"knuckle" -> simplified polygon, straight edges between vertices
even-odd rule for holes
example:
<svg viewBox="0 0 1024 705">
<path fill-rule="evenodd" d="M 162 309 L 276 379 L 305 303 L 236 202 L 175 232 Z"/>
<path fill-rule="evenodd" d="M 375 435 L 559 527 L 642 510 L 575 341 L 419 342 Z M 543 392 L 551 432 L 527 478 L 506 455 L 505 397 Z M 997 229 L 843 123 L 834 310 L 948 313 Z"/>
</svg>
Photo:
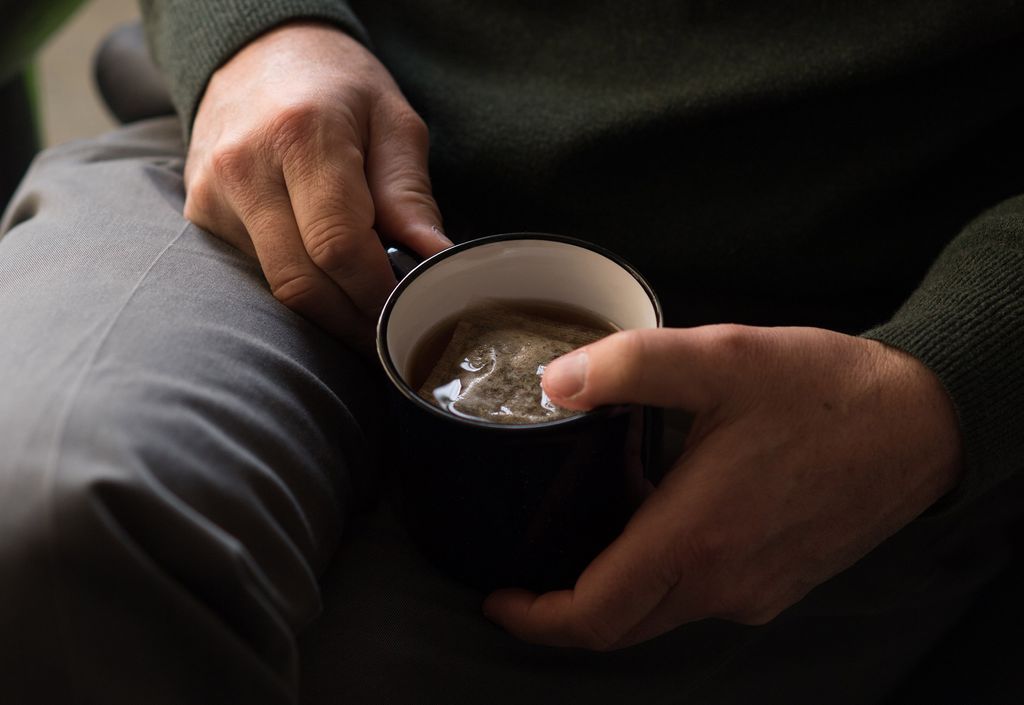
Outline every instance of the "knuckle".
<svg viewBox="0 0 1024 705">
<path fill-rule="evenodd" d="M 629 383 L 643 373 L 646 367 L 644 362 L 647 358 L 647 343 L 645 334 L 640 330 L 632 329 L 619 332 L 614 337 L 615 347 L 613 351 L 614 357 L 620 364 L 620 372 L 625 382 Z"/>
<path fill-rule="evenodd" d="M 628 329 L 618 333 L 618 338 L 621 344 L 624 348 L 624 352 L 634 355 L 642 354 L 646 345 L 644 333 L 642 329 Z"/>
<path fill-rule="evenodd" d="M 439 210 L 430 190 L 429 184 L 424 185 L 421 180 L 416 182 L 408 184 L 402 195 L 403 203 L 407 207 L 411 206 L 413 211 L 428 211 L 434 213 L 437 221 L 440 222 L 441 218 Z"/>
<path fill-rule="evenodd" d="M 356 238 L 348 228 L 337 222 L 324 219 L 313 224 L 307 232 L 307 250 L 312 261 L 320 270 L 342 274 L 356 269 L 355 262 L 359 257 L 360 246 Z"/>
<path fill-rule="evenodd" d="M 598 652 L 612 651 L 618 638 L 605 622 L 597 614 L 588 614 L 580 620 L 577 626 L 577 640 L 582 648 Z"/>
<path fill-rule="evenodd" d="M 199 177 L 193 180 L 187 191 L 184 207 L 184 216 L 189 220 L 201 226 L 212 218 L 214 213 L 219 209 L 218 197 L 215 189 L 207 178 Z"/>
<path fill-rule="evenodd" d="M 758 332 L 756 328 L 735 324 L 724 324 L 715 326 L 713 331 L 716 356 L 724 361 L 734 364 L 748 362 L 757 358 L 763 346 L 762 336 Z"/>
<path fill-rule="evenodd" d="M 678 575 L 691 575 L 710 576 L 716 574 L 720 568 L 726 553 L 725 541 L 719 534 L 708 531 L 690 532 L 686 537 L 675 542 L 667 563 L 674 566 Z"/>
<path fill-rule="evenodd" d="M 360 146 L 362 141 L 358 120 L 353 112 L 344 105 L 328 104 L 314 98 L 305 98 L 278 107 L 265 129 L 266 140 L 274 154 L 285 156 L 292 154 L 299 156 L 313 152 L 319 155 L 328 152 L 335 154 L 343 149 L 347 160 L 357 156 L 360 164 L 362 159 Z"/>
<path fill-rule="evenodd" d="M 315 276 L 307 272 L 298 271 L 268 275 L 271 292 L 277 300 L 292 310 L 301 311 L 306 309 L 320 294 L 320 284 Z"/>
<path fill-rule="evenodd" d="M 714 612 L 722 617 L 741 624 L 751 624 L 751 620 L 759 610 L 754 592 L 746 587 L 733 584 L 719 593 L 717 602 L 714 606 Z"/>
<path fill-rule="evenodd" d="M 429 130 L 427 124 L 417 112 L 399 95 L 394 98 L 380 101 L 376 107 L 375 116 L 387 134 L 394 138 L 414 141 L 418 144 L 426 145 L 429 139 Z"/>
<path fill-rule="evenodd" d="M 414 162 L 410 162 L 395 166 L 389 175 L 385 190 L 387 198 L 381 203 L 379 209 L 383 218 L 395 217 L 398 210 L 406 213 L 428 211 L 434 213 L 436 218 L 440 221 L 440 214 L 434 198 L 430 180 L 425 168 Z"/>
<path fill-rule="evenodd" d="M 267 127 L 267 131 L 270 141 L 275 153 L 286 153 L 309 143 L 318 136 L 325 117 L 325 109 L 317 102 L 310 100 L 303 100 L 281 107 Z"/>
<path fill-rule="evenodd" d="M 210 158 L 210 170 L 219 181 L 230 187 L 244 183 L 252 173 L 256 157 L 253 150 L 245 143 L 232 143 L 219 146 L 214 150 Z"/>
<path fill-rule="evenodd" d="M 402 134 L 408 139 L 412 141 L 416 144 L 425 147 L 429 144 L 429 129 L 422 117 L 408 106 L 397 112 L 394 117 L 396 131 Z"/>
<path fill-rule="evenodd" d="M 778 585 L 755 571 L 744 579 L 735 580 L 726 588 L 719 591 L 718 614 L 737 623 L 753 626 L 764 625 L 776 618 L 791 602 L 787 602 Z"/>
<path fill-rule="evenodd" d="M 218 216 L 224 212 L 226 204 L 222 203 L 221 196 L 211 175 L 205 173 L 196 176 L 191 180 L 185 193 L 184 216 L 198 225 L 206 226 L 217 220 Z"/>
<path fill-rule="evenodd" d="M 767 393 L 769 383 L 779 371 L 779 360 L 773 349 L 768 329 L 734 324 L 711 326 L 712 337 L 707 351 L 717 366 L 731 391 L 729 398 L 728 413 L 738 414 L 755 404 Z"/>
<path fill-rule="evenodd" d="M 331 153 L 332 158 L 336 160 L 339 168 L 340 175 L 362 175 L 365 170 L 365 157 L 362 149 L 358 144 L 353 141 L 348 141 L 332 148 Z M 341 187 L 344 189 L 344 182 Z"/>
<path fill-rule="evenodd" d="M 648 571 L 646 578 L 651 584 L 660 586 L 667 595 L 672 590 L 680 583 L 682 566 L 676 553 L 670 547 L 666 547 L 653 554 L 647 567 Z"/>
<path fill-rule="evenodd" d="M 749 626 L 762 626 L 774 620 L 782 611 L 782 609 L 774 606 L 760 606 L 755 603 L 753 603 L 748 606 L 734 610 L 734 621 Z"/>
</svg>

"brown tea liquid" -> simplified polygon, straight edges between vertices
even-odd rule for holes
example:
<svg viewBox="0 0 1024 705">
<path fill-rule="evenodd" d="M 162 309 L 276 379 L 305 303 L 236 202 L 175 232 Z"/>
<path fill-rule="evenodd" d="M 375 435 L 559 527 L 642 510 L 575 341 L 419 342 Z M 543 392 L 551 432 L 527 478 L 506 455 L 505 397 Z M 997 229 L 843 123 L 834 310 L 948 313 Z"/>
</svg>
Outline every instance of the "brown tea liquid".
<svg viewBox="0 0 1024 705">
<path fill-rule="evenodd" d="M 488 311 L 501 312 L 509 311 L 538 320 L 562 324 L 580 325 L 604 331 L 610 334 L 620 329 L 605 318 L 580 307 L 540 300 L 492 300 L 466 309 L 442 321 L 425 334 L 413 349 L 409 364 L 407 381 L 412 388 L 418 390 L 426 381 L 440 360 L 452 338 L 459 321 L 469 315 L 486 316 Z"/>
</svg>

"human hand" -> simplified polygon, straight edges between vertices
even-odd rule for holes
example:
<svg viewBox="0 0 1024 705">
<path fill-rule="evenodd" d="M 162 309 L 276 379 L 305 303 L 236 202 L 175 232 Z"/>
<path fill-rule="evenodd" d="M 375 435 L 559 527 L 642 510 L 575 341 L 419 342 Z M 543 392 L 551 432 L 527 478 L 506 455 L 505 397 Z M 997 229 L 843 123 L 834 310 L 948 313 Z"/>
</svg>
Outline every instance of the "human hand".
<svg viewBox="0 0 1024 705">
<path fill-rule="evenodd" d="M 688 409 L 696 415 L 685 452 L 659 486 L 650 493 L 618 538 L 587 567 L 572 589 L 538 595 L 515 589 L 493 592 L 484 603 L 484 614 L 517 636 L 530 642 L 604 650 L 632 645 L 701 618 L 718 617 L 748 624 L 764 624 L 827 579 L 844 570 L 930 506 L 956 484 L 961 464 L 959 432 L 951 403 L 935 376 L 914 358 L 880 343 L 819 329 L 710 326 L 700 328 L 632 331 L 615 334 L 552 362 L 542 379 L 545 392 L 558 405 L 579 410 L 618 402 Z"/>
<path fill-rule="evenodd" d="M 186 199 L 184 213 L 190 220 L 258 259 L 275 298 L 336 336 L 367 350 L 376 316 L 395 282 L 380 238 L 402 243 L 426 258 L 452 244 L 440 233 L 441 218 L 432 194 L 427 168 L 428 136 L 426 125 L 407 103 L 387 70 L 358 41 L 327 25 L 296 23 L 273 30 L 247 45 L 213 75 L 198 109 L 185 168 Z"/>
</svg>

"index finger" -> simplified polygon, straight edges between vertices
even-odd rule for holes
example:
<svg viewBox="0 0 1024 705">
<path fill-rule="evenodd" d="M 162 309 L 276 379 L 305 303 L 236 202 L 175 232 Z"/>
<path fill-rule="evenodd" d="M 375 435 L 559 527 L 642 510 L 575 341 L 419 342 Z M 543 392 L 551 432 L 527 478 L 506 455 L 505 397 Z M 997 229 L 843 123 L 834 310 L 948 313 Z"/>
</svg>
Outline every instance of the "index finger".
<svg viewBox="0 0 1024 705">
<path fill-rule="evenodd" d="M 372 353 L 372 321 L 363 316 L 348 297 L 321 271 L 310 261 L 304 248 L 286 195 L 274 187 L 272 177 L 254 177 L 248 189 L 228 193 L 229 202 L 248 232 L 265 276 L 274 296 L 289 308 L 320 326 L 339 339 L 345 340 L 367 354 Z"/>
<path fill-rule="evenodd" d="M 307 143 L 300 149 L 285 154 L 282 160 L 284 179 L 302 241 L 313 263 L 331 279 L 368 318 L 375 319 L 396 282 L 383 247 L 374 228 L 375 211 L 365 174 L 361 148 L 339 130 L 334 137 L 325 136 Z"/>
</svg>

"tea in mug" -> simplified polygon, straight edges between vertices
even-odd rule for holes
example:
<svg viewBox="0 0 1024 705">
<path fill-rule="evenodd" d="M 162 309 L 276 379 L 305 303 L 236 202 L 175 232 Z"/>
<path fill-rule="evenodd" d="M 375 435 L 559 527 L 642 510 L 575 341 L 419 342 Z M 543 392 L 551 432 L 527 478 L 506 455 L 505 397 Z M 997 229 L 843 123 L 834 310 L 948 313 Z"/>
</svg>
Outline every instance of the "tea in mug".
<svg viewBox="0 0 1024 705">
<path fill-rule="evenodd" d="M 548 399 L 540 384 L 545 367 L 554 359 L 615 332 L 617 327 L 585 310 L 560 304 L 534 301 L 491 301 L 468 309 L 444 321 L 426 335 L 413 352 L 410 381 L 423 399 L 457 416 L 503 424 L 533 424 L 562 419 L 582 412 L 557 407 Z"/>
</svg>

